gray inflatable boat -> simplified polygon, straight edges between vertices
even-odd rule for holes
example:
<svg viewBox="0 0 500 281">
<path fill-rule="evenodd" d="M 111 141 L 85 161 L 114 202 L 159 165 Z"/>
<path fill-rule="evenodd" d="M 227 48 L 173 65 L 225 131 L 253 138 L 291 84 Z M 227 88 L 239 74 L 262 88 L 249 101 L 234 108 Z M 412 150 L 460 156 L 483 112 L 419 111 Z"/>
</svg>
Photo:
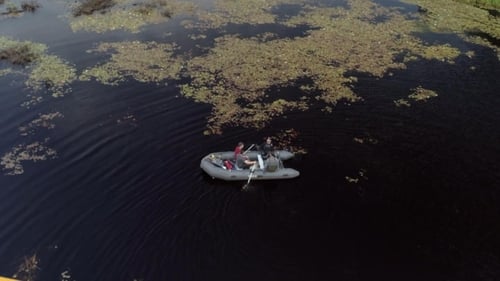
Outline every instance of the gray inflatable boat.
<svg viewBox="0 0 500 281">
<path fill-rule="evenodd" d="M 262 159 L 258 151 L 249 151 L 245 153 L 251 160 L 258 160 L 258 165 L 252 169 L 238 169 L 234 163 L 234 151 L 217 152 L 211 153 L 207 155 L 201 160 L 200 167 L 209 175 L 213 178 L 229 181 L 242 181 L 247 180 L 251 177 L 252 180 L 268 180 L 289 179 L 298 177 L 300 173 L 294 169 L 284 167 L 282 161 L 290 159 L 294 156 L 291 152 L 283 150 L 276 150 L 274 153 L 279 160 L 279 166 L 275 169 L 268 169 L 267 165 Z M 232 163 L 232 167 L 226 167 L 226 161 L 230 161 Z"/>
</svg>

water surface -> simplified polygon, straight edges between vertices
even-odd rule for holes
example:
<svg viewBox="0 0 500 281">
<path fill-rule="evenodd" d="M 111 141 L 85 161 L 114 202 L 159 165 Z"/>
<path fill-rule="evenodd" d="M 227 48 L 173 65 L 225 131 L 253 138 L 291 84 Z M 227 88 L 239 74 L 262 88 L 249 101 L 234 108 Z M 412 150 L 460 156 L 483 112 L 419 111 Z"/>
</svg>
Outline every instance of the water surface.
<svg viewBox="0 0 500 281">
<path fill-rule="evenodd" d="M 500 277 L 499 181 L 500 101 L 500 62 L 492 49 L 468 42 L 453 34 L 422 34 L 421 39 L 431 43 L 447 43 L 459 49 L 475 51 L 473 59 L 461 54 L 453 64 L 437 60 L 418 60 L 407 64 L 406 69 L 392 71 L 380 78 L 364 73 L 349 73 L 359 79 L 352 84 L 353 91 L 364 100 L 355 103 L 339 102 L 329 114 L 320 102 L 306 111 L 291 111 L 261 128 L 227 127 L 221 135 L 204 135 L 211 106 L 183 97 L 173 80 L 162 83 L 142 83 L 131 80 L 117 86 L 103 85 L 97 82 L 73 82 L 71 93 L 56 99 L 46 96 L 42 102 L 30 108 L 20 107 L 30 93 L 18 74 L 0 77 L 0 154 L 7 153 L 12 147 L 37 141 L 57 151 L 57 158 L 34 162 L 23 162 L 24 174 L 12 176 L 0 175 L 0 242 L 0 275 L 10 276 L 25 257 L 37 253 L 41 263 L 36 280 L 59 280 L 66 270 L 74 280 L 491 280 Z M 137 34 L 119 31 L 96 34 L 89 32 L 72 32 L 63 18 L 64 4 L 45 0 L 40 11 L 17 18 L 0 20 L 0 35 L 47 44 L 52 52 L 73 64 L 79 71 L 95 64 L 99 58 L 84 52 L 102 41 L 137 40 L 155 40 L 176 41 L 184 51 L 193 47 L 176 21 L 150 26 Z M 227 183 L 211 179 L 199 169 L 199 160 L 210 151 L 231 150 L 238 141 L 256 143 L 291 127 L 299 134 L 292 144 L 308 151 L 285 164 L 301 171 L 300 178 L 288 181 L 252 182 L 249 191 L 242 192 L 243 183 Z M 394 101 L 408 96 L 408 90 L 420 85 L 438 92 L 440 96 L 423 102 L 411 102 L 411 107 L 395 106 Z M 65 117 L 53 119 L 54 129 L 36 127 L 28 136 L 21 136 L 18 128 L 47 112 L 59 112 Z M 228 33 L 261 33 L 260 28 L 279 33 L 276 26 L 229 25 L 226 30 L 210 31 L 212 36 Z M 283 19 L 296 14 L 296 5 L 283 5 Z M 304 36 L 299 30 L 282 28 L 283 36 Z M 162 36 L 166 30 L 172 30 L 172 36 Z"/>
</svg>

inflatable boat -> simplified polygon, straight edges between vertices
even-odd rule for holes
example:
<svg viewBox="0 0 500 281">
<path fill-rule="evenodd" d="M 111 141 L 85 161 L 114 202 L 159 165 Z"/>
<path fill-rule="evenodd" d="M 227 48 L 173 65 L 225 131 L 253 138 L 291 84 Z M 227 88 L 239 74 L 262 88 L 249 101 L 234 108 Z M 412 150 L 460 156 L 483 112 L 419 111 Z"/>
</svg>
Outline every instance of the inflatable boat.
<svg viewBox="0 0 500 281">
<path fill-rule="evenodd" d="M 272 169 L 270 169 L 260 155 L 259 151 L 249 151 L 245 153 L 249 158 L 251 160 L 256 160 L 257 164 L 250 168 L 243 169 L 237 168 L 234 162 L 234 151 L 217 152 L 211 153 L 202 158 L 200 165 L 201 169 L 213 178 L 229 181 L 242 181 L 251 179 L 252 180 L 270 180 L 291 179 L 299 176 L 299 171 L 291 168 L 285 168 L 282 161 L 290 159 L 294 156 L 291 152 L 284 150 L 278 150 L 274 152 L 274 154 L 278 160 L 278 165 Z"/>
</svg>

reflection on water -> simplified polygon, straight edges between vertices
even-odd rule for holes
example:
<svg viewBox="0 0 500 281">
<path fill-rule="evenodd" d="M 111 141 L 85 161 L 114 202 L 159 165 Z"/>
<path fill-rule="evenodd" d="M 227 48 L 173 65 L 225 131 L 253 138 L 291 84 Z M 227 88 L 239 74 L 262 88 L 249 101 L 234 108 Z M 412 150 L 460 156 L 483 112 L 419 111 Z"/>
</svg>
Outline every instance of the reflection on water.
<svg viewBox="0 0 500 281">
<path fill-rule="evenodd" d="M 165 22 L 141 26 L 138 31 L 72 32 L 70 19 L 53 17 L 71 11 L 63 2 L 41 1 L 41 8 L 33 14 L 0 19 L 1 46 L 25 41 L 45 43 L 42 55 L 58 61 L 59 68 L 37 66 L 22 68 L 0 60 L 0 136 L 3 173 L 0 177 L 0 242 L 0 275 L 13 276 L 26 261 L 36 261 L 36 280 L 451 280 L 495 280 L 500 274 L 498 205 L 500 116 L 498 52 L 487 43 L 464 39 L 464 34 L 417 33 L 415 6 L 386 1 L 389 6 L 378 6 L 369 1 L 232 1 L 216 1 L 214 6 L 199 13 L 175 14 Z M 301 171 L 301 176 L 293 181 L 252 182 L 247 192 L 241 192 L 242 184 L 212 180 L 199 169 L 199 158 L 211 151 L 231 150 L 237 142 L 259 143 L 268 135 L 277 137 L 281 146 L 308 151 L 285 163 Z M 219 135 L 204 135 L 208 123 L 221 125 Z M 63 97 L 53 97 L 53 85 L 71 88 Z M 28 82 L 33 72 L 41 74 L 37 90 Z M 325 94 L 345 92 L 338 100 Z M 63 75 L 50 75 L 58 68 Z M 28 108 L 19 105 L 34 100 Z"/>
</svg>

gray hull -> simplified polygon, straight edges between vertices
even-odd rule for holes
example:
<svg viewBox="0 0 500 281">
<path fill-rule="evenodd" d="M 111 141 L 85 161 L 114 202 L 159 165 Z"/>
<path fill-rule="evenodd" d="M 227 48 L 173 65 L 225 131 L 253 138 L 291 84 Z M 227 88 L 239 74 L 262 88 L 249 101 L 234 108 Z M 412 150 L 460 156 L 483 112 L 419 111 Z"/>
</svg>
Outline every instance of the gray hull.
<svg viewBox="0 0 500 281">
<path fill-rule="evenodd" d="M 234 157 L 234 152 L 230 151 L 224 152 L 217 152 L 209 154 L 202 159 L 199 166 L 209 175 L 213 178 L 229 181 L 248 181 L 251 171 L 250 169 L 236 170 L 229 170 L 224 168 L 219 165 L 214 164 L 213 159 L 215 158 L 223 160 L 232 160 Z M 290 168 L 285 168 L 281 167 L 275 171 L 271 172 L 260 169 L 255 169 L 252 175 L 252 180 L 268 180 L 289 179 L 297 177 L 301 174 L 297 170 Z M 279 151 L 275 154 L 282 160 L 286 160 L 292 158 L 293 154 L 287 151 Z M 257 159 L 258 151 L 251 151 L 246 153 L 250 159 L 255 160 Z"/>
</svg>

